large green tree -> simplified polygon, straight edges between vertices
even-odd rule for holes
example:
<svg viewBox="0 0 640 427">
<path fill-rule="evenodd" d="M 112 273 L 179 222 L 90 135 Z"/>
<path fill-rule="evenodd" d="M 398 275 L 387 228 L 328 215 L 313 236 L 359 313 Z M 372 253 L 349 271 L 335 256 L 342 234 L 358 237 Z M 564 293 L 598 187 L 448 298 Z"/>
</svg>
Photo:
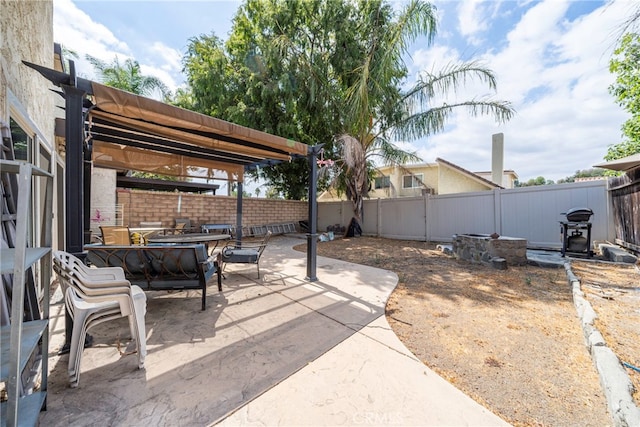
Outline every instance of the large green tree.
<svg viewBox="0 0 640 427">
<path fill-rule="evenodd" d="M 357 6 L 353 3 L 337 0 L 318 1 L 246 0 L 238 10 L 229 39 L 225 42 L 214 35 L 204 35 L 191 39 L 183 62 L 190 90 L 180 92 L 177 101 L 182 106 L 240 124 L 312 145 L 324 142 L 326 155 L 331 158 L 334 137 L 342 131 L 341 116 L 343 93 L 356 66 L 354 52 L 364 48 L 356 39 Z M 308 166 L 305 158 L 258 169 L 255 174 L 268 180 L 271 186 L 290 199 L 301 199 L 306 196 L 308 185 Z"/>
<path fill-rule="evenodd" d="M 622 126 L 623 142 L 609 146 L 605 160 L 613 160 L 635 154 L 640 152 L 640 35 L 636 33 L 628 33 L 623 36 L 620 45 L 614 52 L 614 56 L 610 62 L 610 71 L 616 75 L 616 82 L 609 87 L 610 93 L 616 98 L 616 102 L 632 115 Z"/>
<path fill-rule="evenodd" d="M 388 164 L 419 160 L 416 154 L 399 149 L 392 141 L 418 139 L 442 130 L 447 118 L 457 108 L 468 108 L 472 114 L 495 114 L 498 119 L 508 119 L 513 113 L 508 104 L 484 99 L 438 106 L 429 105 L 435 96 L 455 89 L 468 78 L 478 77 L 494 88 L 495 80 L 490 71 L 475 63 L 449 66 L 442 73 L 426 74 L 409 90 L 401 90 L 407 82 L 408 70 L 405 61 L 411 43 L 422 36 L 429 44 L 435 35 L 435 8 L 422 0 L 407 3 L 401 12 L 382 0 L 313 0 L 303 1 L 267 0 L 246 0 L 236 15 L 229 40 L 224 43 L 214 35 L 192 38 L 184 63 L 190 90 L 179 94 L 182 105 L 235 122 L 310 144 L 325 143 L 325 157 L 336 160 L 332 177 L 354 203 L 355 216 L 361 218 L 362 200 L 367 194 L 371 175 L 376 163 Z M 259 173 L 288 198 L 302 198 L 307 194 L 306 165 L 304 160 L 261 169 Z"/>
</svg>

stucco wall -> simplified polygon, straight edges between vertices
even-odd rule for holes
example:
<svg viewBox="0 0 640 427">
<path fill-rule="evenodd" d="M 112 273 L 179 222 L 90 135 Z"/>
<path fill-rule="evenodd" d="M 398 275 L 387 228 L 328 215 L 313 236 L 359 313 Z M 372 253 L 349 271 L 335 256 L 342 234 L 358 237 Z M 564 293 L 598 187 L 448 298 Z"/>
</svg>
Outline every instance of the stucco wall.
<svg viewBox="0 0 640 427">
<path fill-rule="evenodd" d="M 23 60 L 53 68 L 53 2 L 49 0 L 35 1 L 22 1 L 0 0 L 0 50 L 1 54 L 0 65 L 0 116 L 7 123 L 10 115 L 8 89 L 14 95 L 19 104 L 18 108 L 22 109 L 41 134 L 47 146 L 51 147 L 54 139 L 53 104 L 55 95 L 49 91 L 50 83 L 33 70 L 22 64 Z"/>
<path fill-rule="evenodd" d="M 441 167 L 439 170 L 439 181 L 438 194 L 441 195 L 447 194 L 467 192 L 484 191 L 488 190 L 487 185 L 472 179 L 466 176 L 461 174 L 455 170 L 445 167 Z"/>
<path fill-rule="evenodd" d="M 515 188 L 515 182 L 517 179 L 517 175 L 510 171 L 505 171 L 502 176 L 502 182 L 498 184 L 507 189 Z M 475 172 L 475 174 L 492 182 L 492 172 Z"/>
<path fill-rule="evenodd" d="M 415 168 L 410 169 L 415 176 L 423 173 L 422 182 L 438 194 L 439 187 L 438 174 L 439 166 L 436 164 Z M 423 187 L 415 188 L 403 188 L 403 182 L 404 176 L 409 174 L 399 168 L 395 168 L 391 179 L 397 189 L 399 197 L 412 197 L 421 196 L 423 193 Z"/>
</svg>

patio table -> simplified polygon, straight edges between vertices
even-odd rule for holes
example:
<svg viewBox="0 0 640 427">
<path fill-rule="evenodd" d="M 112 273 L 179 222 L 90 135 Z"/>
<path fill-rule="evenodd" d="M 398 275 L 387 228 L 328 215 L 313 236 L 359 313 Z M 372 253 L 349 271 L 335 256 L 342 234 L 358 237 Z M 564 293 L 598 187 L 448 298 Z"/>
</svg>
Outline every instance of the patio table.
<svg viewBox="0 0 640 427">
<path fill-rule="evenodd" d="M 202 243 L 206 245 L 209 255 L 216 249 L 220 241 L 225 240 L 231 240 L 231 234 L 192 233 L 188 234 L 160 235 L 149 236 L 146 240 L 150 243 L 179 243 L 183 244 L 194 243 Z M 210 244 L 215 241 L 215 245 L 211 249 Z"/>
</svg>

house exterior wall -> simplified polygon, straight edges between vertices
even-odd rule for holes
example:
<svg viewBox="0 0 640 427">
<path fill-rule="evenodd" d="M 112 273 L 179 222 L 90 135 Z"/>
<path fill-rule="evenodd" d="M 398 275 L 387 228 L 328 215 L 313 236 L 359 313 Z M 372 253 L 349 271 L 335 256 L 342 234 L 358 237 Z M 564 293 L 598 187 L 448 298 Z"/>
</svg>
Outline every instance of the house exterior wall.
<svg viewBox="0 0 640 427">
<path fill-rule="evenodd" d="M 54 136 L 53 112 L 54 108 L 54 94 L 49 91 L 51 84 L 35 71 L 22 64 L 23 60 L 52 68 L 54 64 L 53 45 L 53 1 L 22 1 L 0 0 L 0 50 L 1 54 L 0 65 L 0 116 L 7 124 L 10 116 L 21 120 L 26 119 L 17 117 L 21 113 L 36 126 L 46 145 L 51 149 Z"/>
<path fill-rule="evenodd" d="M 123 225 L 131 227 L 138 227 L 141 222 L 153 222 L 160 221 L 163 227 L 174 227 L 176 218 L 187 218 L 191 220 L 192 227 L 207 223 L 223 223 L 236 224 L 236 197 L 187 193 L 177 193 L 123 189 L 118 188 L 116 192 L 116 203 L 123 206 Z M 292 222 L 297 225 L 299 220 L 306 220 L 308 216 L 308 203 L 304 201 L 260 198 L 244 198 L 243 203 L 243 226 L 263 225 Z"/>
<path fill-rule="evenodd" d="M 502 182 L 498 184 L 507 189 L 515 188 L 515 184 L 519 177 L 514 172 L 510 171 L 504 171 L 502 178 Z M 490 181 L 492 181 L 492 172 L 473 172 L 477 175 Z"/>
<path fill-rule="evenodd" d="M 422 182 L 428 187 L 437 193 L 439 188 L 439 181 L 438 172 L 439 166 L 436 164 L 429 164 L 421 166 L 408 168 L 415 175 L 423 174 Z M 406 171 L 396 167 L 391 170 L 392 181 L 397 191 L 397 197 L 412 197 L 421 196 L 423 193 L 424 187 L 408 188 L 403 188 L 403 180 L 405 175 L 409 175 Z"/>
<path fill-rule="evenodd" d="M 42 76 L 22 63 L 23 60 L 54 69 L 53 10 L 53 0 L 25 1 L 0 0 L 0 121 L 8 126 L 12 118 L 34 142 L 29 148 L 31 162 L 55 174 L 54 188 L 59 192 L 63 185 L 62 178 L 63 165 L 54 148 L 54 134 L 55 94 L 48 89 L 54 87 Z M 53 248 L 63 248 L 64 208 L 59 197 L 54 197 L 53 212 Z M 40 210 L 43 192 L 36 186 L 34 197 L 34 210 Z M 35 224 L 34 236 L 39 234 L 39 224 Z"/>
<path fill-rule="evenodd" d="M 487 185 L 462 174 L 453 169 L 447 167 L 441 166 L 438 171 L 438 194 L 442 195 L 447 194 L 469 192 L 490 190 Z"/>
<path fill-rule="evenodd" d="M 339 201 L 346 200 L 346 198 L 344 194 L 338 196 L 336 189 L 330 188 L 330 189 L 319 194 L 317 200 L 320 202 L 326 202 Z"/>
</svg>

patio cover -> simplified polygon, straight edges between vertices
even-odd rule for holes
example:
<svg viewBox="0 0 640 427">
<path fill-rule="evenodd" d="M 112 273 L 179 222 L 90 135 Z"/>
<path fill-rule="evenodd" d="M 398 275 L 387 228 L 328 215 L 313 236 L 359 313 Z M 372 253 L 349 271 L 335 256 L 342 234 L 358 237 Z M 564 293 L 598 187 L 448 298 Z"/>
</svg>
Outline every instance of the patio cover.
<svg viewBox="0 0 640 427">
<path fill-rule="evenodd" d="M 244 167 L 274 161 L 289 161 L 294 156 L 308 156 L 308 145 L 266 133 L 130 93 L 94 82 L 90 82 L 92 90 L 92 105 L 87 114 L 85 125 L 87 134 L 93 141 L 93 165 L 107 168 L 126 169 L 184 177 L 202 177 L 243 181 Z"/>
<path fill-rule="evenodd" d="M 601 163 L 594 165 L 594 167 L 602 168 L 607 169 L 619 171 L 628 171 L 638 167 L 640 167 L 640 153 L 636 154 L 619 159 Z"/>
<path fill-rule="evenodd" d="M 97 166 L 121 169 L 129 169 L 176 176 L 195 176 L 239 181 L 237 212 L 237 227 L 241 231 L 242 219 L 242 191 L 243 173 L 246 168 L 289 160 L 296 156 L 306 156 L 309 163 L 309 219 L 311 232 L 307 234 L 307 279 L 316 281 L 317 209 L 317 157 L 323 144 L 311 146 L 221 120 L 103 85 L 77 76 L 74 62 L 69 60 L 69 73 L 22 61 L 27 66 L 35 70 L 63 91 L 58 93 L 65 99 L 65 250 L 74 254 L 82 254 L 86 234 L 90 228 L 89 216 L 91 161 Z"/>
</svg>

